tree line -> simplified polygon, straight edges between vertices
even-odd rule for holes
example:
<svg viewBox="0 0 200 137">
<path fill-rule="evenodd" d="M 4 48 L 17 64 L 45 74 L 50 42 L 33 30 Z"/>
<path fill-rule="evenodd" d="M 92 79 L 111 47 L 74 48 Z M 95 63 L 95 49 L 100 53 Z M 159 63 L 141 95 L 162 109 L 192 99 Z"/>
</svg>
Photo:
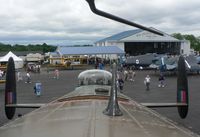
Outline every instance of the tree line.
<svg viewBox="0 0 200 137">
<path fill-rule="evenodd" d="M 18 44 L 13 45 L 0 43 L 0 52 L 15 51 L 42 51 L 43 53 L 50 52 L 54 52 L 56 50 L 57 46 L 49 45 L 45 44 L 47 43 L 33 45 L 33 44 L 26 45 L 22 45 Z M 76 47 L 84 46 L 86 46 L 84 47 L 93 46 L 89 44 L 87 45 L 72 45 Z"/>
<path fill-rule="evenodd" d="M 44 53 L 49 52 L 53 52 L 55 51 L 57 47 L 55 46 L 45 44 L 47 43 L 33 45 L 33 44 L 26 45 L 22 45 L 18 44 L 13 45 L 0 43 L 0 52 L 13 51 L 42 51 Z"/>
<path fill-rule="evenodd" d="M 192 48 L 196 51 L 200 51 L 200 38 L 198 37 L 193 36 L 195 35 L 190 34 L 186 34 L 184 35 L 180 33 L 173 33 L 172 36 L 180 40 L 189 40 L 191 45 L 191 49 Z"/>
</svg>

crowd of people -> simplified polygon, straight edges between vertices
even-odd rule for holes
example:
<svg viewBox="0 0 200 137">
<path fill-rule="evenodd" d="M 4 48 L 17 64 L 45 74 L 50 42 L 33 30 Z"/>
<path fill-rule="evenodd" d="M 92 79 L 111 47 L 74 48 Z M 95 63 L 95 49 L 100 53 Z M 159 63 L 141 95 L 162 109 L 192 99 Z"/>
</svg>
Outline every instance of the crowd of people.
<svg viewBox="0 0 200 137">
<path fill-rule="evenodd" d="M 23 81 L 28 84 L 32 83 L 31 73 L 35 73 L 31 71 L 26 70 L 28 71 L 23 72 L 19 70 L 16 72 L 16 78 L 17 82 Z M 37 80 L 33 83 L 35 84 L 33 88 L 34 90 L 34 94 L 35 92 L 36 96 L 40 96 L 41 94 L 41 83 L 37 81 L 40 81 L 38 80 Z M 59 78 L 60 73 L 58 69 L 55 69 L 51 74 L 52 78 L 56 79 L 60 79 Z M 50 74 L 49 71 L 48 74 Z"/>
<path fill-rule="evenodd" d="M 118 68 L 117 77 L 117 82 L 119 89 L 122 93 L 123 89 L 123 87 L 126 81 L 134 82 L 135 80 L 136 72 L 135 72 L 133 67 L 127 67 L 123 68 L 123 67 L 119 69 Z M 164 88 L 165 86 L 165 79 L 164 74 L 160 72 L 158 79 L 158 87 L 160 88 Z M 144 79 L 144 84 L 146 88 L 147 91 L 151 90 L 150 89 L 151 78 L 150 75 L 146 75 L 146 77 Z"/>
<path fill-rule="evenodd" d="M 135 74 L 135 72 L 133 68 L 124 67 L 126 68 L 120 67 L 122 68 L 118 69 L 117 74 L 117 84 L 120 91 L 121 93 L 123 91 L 123 87 L 125 83 L 125 81 L 129 81 L 134 82 Z"/>
<path fill-rule="evenodd" d="M 123 92 L 123 88 L 125 84 L 126 81 L 134 82 L 135 80 L 135 78 L 136 74 L 135 69 L 134 67 L 120 66 L 117 72 L 117 86 L 120 92 Z M 160 72 L 158 80 L 158 87 L 161 88 L 161 87 L 164 88 L 165 86 L 165 80 L 164 76 L 162 72 Z M 146 88 L 147 91 L 151 90 L 150 89 L 151 78 L 150 75 L 146 75 L 146 77 L 144 77 L 144 84 Z M 105 66 L 104 66 L 103 62 L 97 62 L 95 65 L 95 69 L 98 69 L 103 70 Z"/>
<path fill-rule="evenodd" d="M 120 92 L 123 92 L 124 86 L 125 84 L 126 86 L 126 82 L 133 82 L 137 80 L 136 77 L 136 72 L 134 67 L 125 67 L 121 66 L 123 67 L 117 67 L 119 68 L 117 72 L 117 86 Z M 17 75 L 17 81 L 25 81 L 25 83 L 31 83 L 31 71 L 28 71 L 28 70 L 24 73 L 17 71 L 16 77 Z M 163 74 L 161 72 L 158 78 L 158 87 L 160 88 L 164 88 L 165 86 L 165 78 Z M 145 88 L 148 92 L 150 90 L 151 80 L 151 79 L 150 75 L 146 75 L 146 77 L 144 77 L 144 82 Z M 105 70 L 105 67 L 103 62 L 99 62 L 95 64 L 95 69 Z M 55 69 L 52 74 L 54 79 L 59 79 L 60 73 L 58 69 Z M 4 75 L 4 72 L 2 71 L 0 71 L 0 78 L 1 80 Z M 48 73 L 49 75 L 49 70 Z M 35 86 L 34 89 L 35 91 Z"/>
</svg>

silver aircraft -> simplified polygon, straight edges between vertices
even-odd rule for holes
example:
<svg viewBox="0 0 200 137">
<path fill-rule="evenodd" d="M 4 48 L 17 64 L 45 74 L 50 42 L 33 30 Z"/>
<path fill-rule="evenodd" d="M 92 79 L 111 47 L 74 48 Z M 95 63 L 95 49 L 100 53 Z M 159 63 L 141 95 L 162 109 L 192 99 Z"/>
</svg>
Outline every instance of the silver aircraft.
<svg viewBox="0 0 200 137">
<path fill-rule="evenodd" d="M 177 125 L 171 121 L 152 110 L 147 107 L 178 107 L 178 112 L 181 118 L 186 118 L 188 111 L 188 104 L 189 100 L 188 93 L 188 85 L 184 58 L 181 56 L 178 63 L 177 90 L 177 101 L 174 103 L 138 103 L 127 96 L 118 92 L 116 79 L 117 75 L 117 65 L 113 63 L 112 70 L 112 75 L 110 72 L 102 70 L 89 70 L 82 72 L 79 76 L 79 84 L 80 86 L 70 93 L 58 99 L 47 104 L 18 104 L 17 99 L 15 71 L 14 62 L 12 58 L 9 59 L 7 68 L 5 92 L 5 112 L 8 119 L 12 119 L 14 117 L 16 108 L 39 108 L 28 114 L 16 119 L 1 127 L 0 128 L 0 137 L 67 137 L 65 136 L 74 137 L 153 137 L 196 137 L 198 135 L 183 127 Z M 94 0 L 87 0 L 92 11 L 96 14 L 130 25 L 152 32 L 159 35 L 163 35 L 158 32 L 145 27 L 112 15 L 96 9 Z"/>
</svg>

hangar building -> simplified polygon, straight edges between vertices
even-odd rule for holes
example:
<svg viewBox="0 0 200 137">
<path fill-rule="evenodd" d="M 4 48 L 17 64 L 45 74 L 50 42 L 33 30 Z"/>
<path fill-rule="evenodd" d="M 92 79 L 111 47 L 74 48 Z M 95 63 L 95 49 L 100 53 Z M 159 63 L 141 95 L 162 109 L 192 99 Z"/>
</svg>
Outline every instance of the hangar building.
<svg viewBox="0 0 200 137">
<path fill-rule="evenodd" d="M 130 30 L 119 33 L 103 39 L 96 42 L 95 43 L 96 46 L 116 46 L 123 50 L 127 54 L 131 56 L 133 56 L 148 53 L 155 53 L 162 54 L 167 53 L 176 55 L 183 54 L 189 55 L 190 53 L 190 42 L 188 41 L 181 41 L 163 32 L 159 31 L 160 32 L 164 35 L 162 36 L 140 29 L 135 29 L 137 30 Z"/>
</svg>

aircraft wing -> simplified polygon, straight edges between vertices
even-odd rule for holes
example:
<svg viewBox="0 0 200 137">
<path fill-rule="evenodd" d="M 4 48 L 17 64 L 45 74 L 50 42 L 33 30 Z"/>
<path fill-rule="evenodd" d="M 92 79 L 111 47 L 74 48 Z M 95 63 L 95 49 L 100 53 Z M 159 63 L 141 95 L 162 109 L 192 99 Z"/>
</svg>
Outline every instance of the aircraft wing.
<svg viewBox="0 0 200 137">
<path fill-rule="evenodd" d="M 186 67 L 188 71 L 200 71 L 200 65 L 199 67 L 198 62 L 196 58 L 194 57 L 196 56 L 188 55 L 190 56 L 186 56 L 185 59 Z"/>
<path fill-rule="evenodd" d="M 153 63 L 151 62 L 154 60 L 155 60 L 157 55 L 152 53 L 147 53 L 149 54 L 140 55 L 127 58 L 126 63 L 128 65 L 133 65 L 144 66 L 148 66 Z"/>
<path fill-rule="evenodd" d="M 154 111 L 144 106 L 121 94 L 119 101 L 119 106 L 122 112 L 123 112 L 123 116 L 114 117 L 105 115 L 102 113 L 105 109 L 107 105 L 108 101 L 108 96 L 102 95 L 97 96 L 92 94 L 88 94 L 87 96 L 80 95 L 78 90 L 71 93 L 65 96 L 30 113 L 22 117 L 15 120 L 0 128 L 0 136 L 5 137 L 60 137 L 68 136 L 73 137 L 112 137 L 110 136 L 119 137 L 131 137 L 135 136 L 140 137 L 159 137 L 163 136 L 172 137 L 180 137 L 199 136 L 182 127 L 179 127 L 175 124 L 167 119 L 168 118 L 163 117 Z"/>
<path fill-rule="evenodd" d="M 170 71 L 170 70 L 174 70 L 177 69 L 178 65 L 177 67 L 177 64 L 172 64 L 174 65 L 166 65 L 166 69 Z"/>
</svg>

